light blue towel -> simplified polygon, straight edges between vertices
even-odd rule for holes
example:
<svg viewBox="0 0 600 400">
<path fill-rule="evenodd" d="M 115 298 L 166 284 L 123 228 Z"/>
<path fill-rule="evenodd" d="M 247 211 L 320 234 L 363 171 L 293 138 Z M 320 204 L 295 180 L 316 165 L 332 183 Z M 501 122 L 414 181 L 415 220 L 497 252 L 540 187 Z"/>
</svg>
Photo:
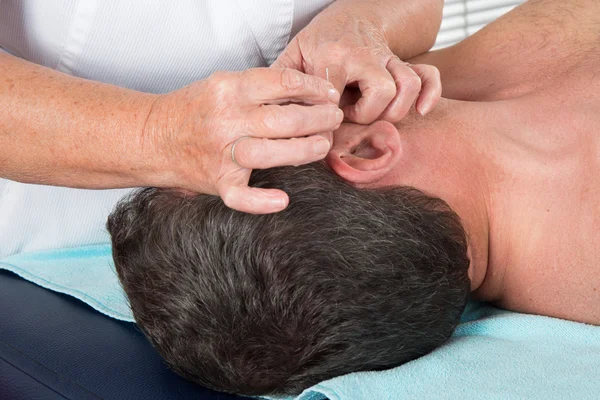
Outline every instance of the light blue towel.
<svg viewBox="0 0 600 400">
<path fill-rule="evenodd" d="M 305 391 L 296 399 L 303 400 L 315 400 L 327 397 L 333 400 L 466 399 L 595 399 L 600 399 L 600 327 L 545 317 L 514 313 L 477 303 L 470 303 L 457 330 L 448 343 L 428 355 L 389 371 L 354 373 L 323 382 Z M 115 273 L 110 254 L 110 245 L 16 255 L 0 261 L 0 268 L 8 269 L 27 279 L 47 288 L 77 297 L 104 314 L 123 320 L 132 321 L 132 315 Z"/>
<path fill-rule="evenodd" d="M 19 254 L 0 260 L 0 268 L 11 271 L 28 280 L 48 289 L 73 296 L 88 304 L 98 311 L 116 319 L 134 322 L 133 316 L 126 297 L 117 276 L 111 254 L 111 245 L 90 246 Z"/>
</svg>

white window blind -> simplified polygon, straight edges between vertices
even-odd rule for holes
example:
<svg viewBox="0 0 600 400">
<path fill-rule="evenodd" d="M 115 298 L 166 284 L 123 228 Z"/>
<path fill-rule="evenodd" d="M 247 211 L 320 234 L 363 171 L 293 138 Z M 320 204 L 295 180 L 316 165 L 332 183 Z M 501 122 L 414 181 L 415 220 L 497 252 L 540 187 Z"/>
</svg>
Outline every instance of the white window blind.
<svg viewBox="0 0 600 400">
<path fill-rule="evenodd" d="M 474 33 L 486 25 L 525 1 L 526 0 L 445 0 L 443 15 L 443 20 L 434 49 L 438 49 L 452 45 Z"/>
</svg>

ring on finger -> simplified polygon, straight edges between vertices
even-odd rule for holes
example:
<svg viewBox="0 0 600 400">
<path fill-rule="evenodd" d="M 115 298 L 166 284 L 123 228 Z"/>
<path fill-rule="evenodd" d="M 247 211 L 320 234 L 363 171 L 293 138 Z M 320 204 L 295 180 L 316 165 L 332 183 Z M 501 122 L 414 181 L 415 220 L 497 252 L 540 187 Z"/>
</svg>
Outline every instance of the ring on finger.
<svg viewBox="0 0 600 400">
<path fill-rule="evenodd" d="M 235 149 L 237 144 L 241 141 L 245 139 L 250 139 L 253 137 L 249 136 L 242 136 L 237 139 L 236 139 L 232 145 L 231 150 L 231 158 L 234 164 L 235 164 L 243 168 L 237 161 L 235 157 Z"/>
</svg>

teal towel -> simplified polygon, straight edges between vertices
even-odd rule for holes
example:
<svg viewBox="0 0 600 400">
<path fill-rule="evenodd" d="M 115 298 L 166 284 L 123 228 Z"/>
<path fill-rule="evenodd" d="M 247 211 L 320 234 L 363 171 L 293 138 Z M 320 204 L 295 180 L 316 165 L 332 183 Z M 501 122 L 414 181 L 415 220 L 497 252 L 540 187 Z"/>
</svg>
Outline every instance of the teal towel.
<svg viewBox="0 0 600 400">
<path fill-rule="evenodd" d="M 551 318 L 504 311 L 484 304 L 472 302 L 467 306 L 460 325 L 452 337 L 445 345 L 425 356 L 399 367 L 387 371 L 355 373 L 325 381 L 307 390 L 295 399 L 301 400 L 314 400 L 328 398 L 332 400 L 467 399 L 600 399 L 600 327 Z M 44 287 L 76 297 L 101 312 L 114 318 L 129 321 L 133 320 L 127 301 L 118 281 L 111 258 L 110 245 L 95 246 L 16 255 L 0 261 L 0 266 Z"/>
</svg>

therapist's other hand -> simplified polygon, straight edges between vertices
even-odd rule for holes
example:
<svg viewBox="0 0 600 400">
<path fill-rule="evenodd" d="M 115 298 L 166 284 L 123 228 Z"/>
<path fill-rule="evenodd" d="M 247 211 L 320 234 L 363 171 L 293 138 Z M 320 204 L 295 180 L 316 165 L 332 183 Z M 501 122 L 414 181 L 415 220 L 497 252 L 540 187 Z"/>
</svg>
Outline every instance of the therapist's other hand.
<svg viewBox="0 0 600 400">
<path fill-rule="evenodd" d="M 181 89 L 158 97 L 148 117 L 142 140 L 162 169 L 158 175 L 156 186 L 176 188 L 188 192 L 220 195 L 227 206 L 240 211 L 259 214 L 277 212 L 287 207 L 290 198 L 282 190 L 247 187 L 252 169 L 264 169 L 278 166 L 307 164 L 325 158 L 332 144 L 321 134 L 329 134 L 339 126 L 344 115 L 337 105 L 340 95 L 326 80 L 290 69 L 257 68 L 241 72 L 218 72 L 205 80 L 199 81 Z M 235 142 L 235 163 L 231 151 Z"/>
<path fill-rule="evenodd" d="M 274 63 L 275 67 L 293 68 L 309 74 L 325 77 L 328 71 L 329 79 L 342 94 L 346 87 L 358 87 L 361 95 L 356 96 L 356 91 L 349 90 L 344 94 L 341 106 L 347 120 L 361 124 L 369 124 L 380 118 L 393 123 L 402 119 L 414 104 L 419 114 L 424 115 L 434 108 L 441 96 L 442 86 L 439 72 L 436 67 L 427 65 L 409 65 L 400 60 L 390 49 L 381 23 L 372 13 L 370 1 L 337 1 L 319 15 L 295 37 Z"/>
</svg>

